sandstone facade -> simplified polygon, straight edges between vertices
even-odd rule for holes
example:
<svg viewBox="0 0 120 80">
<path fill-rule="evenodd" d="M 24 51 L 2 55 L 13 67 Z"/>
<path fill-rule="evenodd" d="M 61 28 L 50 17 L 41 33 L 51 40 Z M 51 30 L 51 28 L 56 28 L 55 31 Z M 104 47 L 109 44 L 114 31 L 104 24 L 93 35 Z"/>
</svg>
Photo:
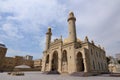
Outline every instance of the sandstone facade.
<svg viewBox="0 0 120 80">
<path fill-rule="evenodd" d="M 7 50 L 6 46 L 4 44 L 0 44 L 0 71 L 2 71 L 3 67 L 4 60 Z"/>
<path fill-rule="evenodd" d="M 93 41 L 91 42 L 89 42 L 88 37 L 85 37 L 84 41 L 77 39 L 76 28 L 76 27 L 75 23 L 76 19 L 73 13 L 74 12 L 70 12 L 68 18 L 68 24 L 69 34 L 68 38 L 63 40 L 62 37 L 58 39 L 55 39 L 52 43 L 51 39 L 52 33 L 51 28 L 48 28 L 48 30 L 46 34 L 46 48 L 44 52 L 43 51 L 42 66 L 42 70 L 43 72 L 48 71 L 57 71 L 61 73 L 65 73 L 82 72 L 107 72 L 108 70 L 108 68 L 106 60 L 106 55 L 105 50 L 100 47 L 101 46 L 96 46 Z"/>
</svg>

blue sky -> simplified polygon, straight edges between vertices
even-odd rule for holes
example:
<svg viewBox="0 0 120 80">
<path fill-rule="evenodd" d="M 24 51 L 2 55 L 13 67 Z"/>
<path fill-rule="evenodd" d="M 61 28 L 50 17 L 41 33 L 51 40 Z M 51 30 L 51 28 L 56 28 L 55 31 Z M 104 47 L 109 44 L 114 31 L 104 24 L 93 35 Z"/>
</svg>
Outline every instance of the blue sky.
<svg viewBox="0 0 120 80">
<path fill-rule="evenodd" d="M 34 59 L 40 58 L 42 57 L 42 53 L 45 47 L 45 34 L 49 26 L 52 27 L 52 31 L 53 35 L 52 36 L 52 40 L 56 38 L 59 38 L 62 34 L 63 38 L 67 38 L 68 36 L 68 27 L 67 22 L 68 12 L 73 11 L 76 17 L 77 21 L 76 20 L 77 37 L 83 40 L 86 35 L 88 36 L 90 41 L 93 40 L 97 46 L 99 44 L 105 48 L 107 55 L 113 55 L 117 53 L 120 53 L 120 0 L 71 0 L 67 1 L 61 0 L 0 0 L 0 43 L 3 43 L 8 47 L 7 56 L 12 56 L 19 55 L 21 56 L 30 55 L 34 56 Z"/>
</svg>

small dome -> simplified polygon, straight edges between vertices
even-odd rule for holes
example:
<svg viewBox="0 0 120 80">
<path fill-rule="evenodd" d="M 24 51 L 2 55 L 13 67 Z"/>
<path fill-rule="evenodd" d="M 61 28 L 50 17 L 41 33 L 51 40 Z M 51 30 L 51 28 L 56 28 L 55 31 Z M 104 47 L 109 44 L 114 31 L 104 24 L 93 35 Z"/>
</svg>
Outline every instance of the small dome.
<svg viewBox="0 0 120 80">
<path fill-rule="evenodd" d="M 48 32 L 51 32 L 51 27 L 48 27 Z"/>
<path fill-rule="evenodd" d="M 15 66 L 15 68 L 24 68 L 22 69 L 27 68 L 32 68 L 30 66 L 24 65 L 18 65 L 20 66 Z"/>
<path fill-rule="evenodd" d="M 51 29 L 51 27 L 48 27 L 48 29 Z"/>
<path fill-rule="evenodd" d="M 68 38 L 64 39 L 63 43 L 69 43 L 70 42 Z"/>
<path fill-rule="evenodd" d="M 74 13 L 72 11 L 69 13 L 69 17 L 74 17 Z"/>
<path fill-rule="evenodd" d="M 77 38 L 77 42 L 83 42 L 78 38 Z"/>
</svg>

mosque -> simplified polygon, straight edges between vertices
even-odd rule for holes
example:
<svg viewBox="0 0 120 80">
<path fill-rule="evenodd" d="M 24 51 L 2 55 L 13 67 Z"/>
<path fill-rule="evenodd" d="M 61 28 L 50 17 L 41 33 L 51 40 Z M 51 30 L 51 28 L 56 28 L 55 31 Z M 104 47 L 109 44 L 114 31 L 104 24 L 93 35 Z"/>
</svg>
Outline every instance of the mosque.
<svg viewBox="0 0 120 80">
<path fill-rule="evenodd" d="M 68 24 L 68 28 L 69 34 L 68 38 L 63 40 L 61 36 L 59 39 L 55 39 L 52 43 L 51 39 L 52 33 L 51 28 L 48 28 L 48 30 L 46 34 L 46 48 L 43 52 L 42 65 L 42 70 L 43 72 L 50 71 L 58 71 L 60 73 L 68 73 L 68 74 L 76 72 L 108 72 L 108 68 L 106 58 L 106 54 L 104 48 L 99 47 L 101 46 L 96 46 L 93 41 L 90 42 L 87 36 L 85 37 L 84 41 L 82 41 L 77 38 L 76 31 L 76 26 L 75 21 L 76 23 L 76 17 L 75 17 L 73 12 L 70 12 L 67 20 Z"/>
</svg>

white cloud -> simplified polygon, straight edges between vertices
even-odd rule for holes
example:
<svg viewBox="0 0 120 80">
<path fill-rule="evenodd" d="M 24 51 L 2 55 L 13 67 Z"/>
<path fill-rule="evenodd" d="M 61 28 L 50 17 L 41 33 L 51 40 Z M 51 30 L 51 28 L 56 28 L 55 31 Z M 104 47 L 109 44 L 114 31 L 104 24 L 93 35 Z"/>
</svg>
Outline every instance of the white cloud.
<svg viewBox="0 0 120 80">
<path fill-rule="evenodd" d="M 119 24 L 120 18 L 120 10 L 119 6 L 120 4 L 120 0 L 110 0 L 112 1 L 107 0 L 103 0 L 95 1 L 96 0 L 88 1 L 87 0 L 73 1 L 71 0 L 69 4 L 71 10 L 72 9 L 73 9 L 75 13 L 75 15 L 77 19 L 76 26 L 77 24 L 77 33 L 78 37 L 82 38 L 83 40 L 85 36 L 88 35 L 90 40 L 92 39 L 94 40 L 96 44 L 100 44 L 106 48 L 107 54 L 112 54 L 112 55 L 116 53 L 120 52 L 119 48 L 120 46 L 119 44 L 115 44 L 120 41 L 120 36 L 119 38 L 120 31 L 119 33 L 120 29 L 120 26 L 119 28 L 120 22 Z"/>
<path fill-rule="evenodd" d="M 13 16 L 7 16 L 7 18 L 3 21 L 2 26 L 2 31 L 3 31 L 7 34 L 0 34 L 2 38 L 4 38 L 6 39 L 7 37 L 12 38 L 17 38 L 19 39 L 25 37 L 29 37 L 28 35 L 26 36 L 24 35 L 27 34 L 32 35 L 38 43 L 39 45 L 40 43 L 40 49 L 44 49 L 45 47 L 45 36 L 44 29 L 47 29 L 47 27 L 53 25 L 51 26 L 57 29 L 52 30 L 54 34 L 53 33 L 53 38 L 55 38 L 59 35 L 63 34 L 63 36 L 66 35 L 66 32 L 68 27 L 66 26 L 67 22 L 67 17 L 69 10 L 75 11 L 74 12 L 77 19 L 76 24 L 77 30 L 77 34 L 79 38 L 83 40 L 86 35 L 88 35 L 89 38 L 94 40 L 96 44 L 101 44 L 101 45 L 106 47 L 108 53 L 114 53 L 119 52 L 119 45 L 114 45 L 114 51 L 113 48 L 109 46 L 111 46 L 114 44 L 115 44 L 120 41 L 120 37 L 119 36 L 120 32 L 119 24 L 120 26 L 119 20 L 120 22 L 120 7 L 120 0 L 97 0 L 99 1 L 93 0 L 90 1 L 86 0 L 76 0 L 64 1 L 67 3 L 62 3 L 62 4 L 57 0 L 12 0 L 4 0 L 6 1 L 0 0 L 0 14 L 2 11 L 2 13 L 6 12 L 9 13 L 13 13 Z M 55 23 L 59 23 L 59 30 L 57 31 L 58 27 L 52 24 L 57 24 Z M 19 24 L 19 26 L 16 26 L 16 20 Z M 0 21 L 2 19 L 4 18 L 0 17 Z M 0 40 L 4 41 L 3 39 Z M 56 31 L 57 33 L 55 34 Z M 60 33 L 62 34 L 58 34 L 59 33 Z"/>
<path fill-rule="evenodd" d="M 49 26 L 49 22 L 51 22 L 53 20 L 61 21 L 64 20 L 64 15 L 62 14 L 65 14 L 65 9 L 64 5 L 59 5 L 59 3 L 55 0 L 41 0 L 43 1 L 37 0 L 19 0 L 21 1 L 16 0 L 10 1 L 12 0 L 9 0 L 1 2 L 1 4 L 4 4 L 0 6 L 1 7 L 1 11 L 6 12 L 10 12 L 14 13 L 14 16 L 10 17 L 12 16 L 8 17 L 9 20 L 17 20 L 21 22 L 22 26 L 20 27 L 23 31 L 28 32 L 35 32 L 40 30 L 40 27 L 44 27 L 42 26 L 40 25 L 44 25 L 47 27 Z"/>
<path fill-rule="evenodd" d="M 18 34 L 19 32 L 18 27 L 17 27 L 13 25 L 8 23 L 9 24 L 4 24 L 2 27 L 2 29 L 6 34 L 8 37 L 9 38 L 16 38 L 20 39 L 24 37 L 23 36 Z"/>
</svg>

